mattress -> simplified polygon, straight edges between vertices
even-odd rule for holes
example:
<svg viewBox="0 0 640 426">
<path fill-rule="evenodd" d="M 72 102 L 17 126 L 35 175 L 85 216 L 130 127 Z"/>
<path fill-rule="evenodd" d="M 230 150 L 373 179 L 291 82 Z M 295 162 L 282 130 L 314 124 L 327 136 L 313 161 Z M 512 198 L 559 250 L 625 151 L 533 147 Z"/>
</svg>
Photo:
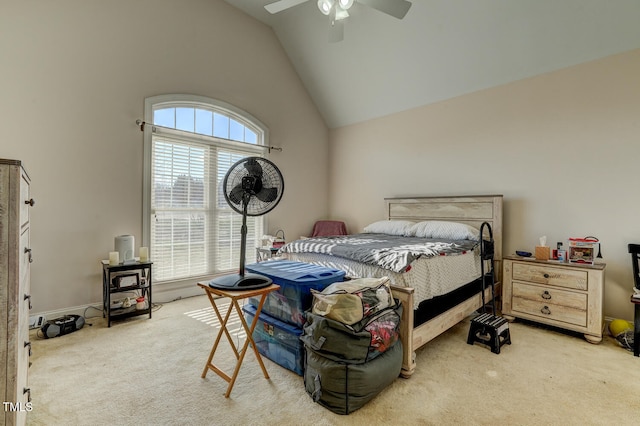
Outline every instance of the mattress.
<svg viewBox="0 0 640 426">
<path fill-rule="evenodd" d="M 345 271 L 346 275 L 353 278 L 360 277 L 389 277 L 391 284 L 400 287 L 409 287 L 414 288 L 414 310 L 422 302 L 451 292 L 481 277 L 481 262 L 478 250 L 472 250 L 463 254 L 452 256 L 439 256 L 419 258 L 412 262 L 408 271 L 399 273 L 371 265 L 347 259 L 329 255 L 313 253 L 283 253 L 282 256 L 291 260 L 315 264 Z"/>
</svg>

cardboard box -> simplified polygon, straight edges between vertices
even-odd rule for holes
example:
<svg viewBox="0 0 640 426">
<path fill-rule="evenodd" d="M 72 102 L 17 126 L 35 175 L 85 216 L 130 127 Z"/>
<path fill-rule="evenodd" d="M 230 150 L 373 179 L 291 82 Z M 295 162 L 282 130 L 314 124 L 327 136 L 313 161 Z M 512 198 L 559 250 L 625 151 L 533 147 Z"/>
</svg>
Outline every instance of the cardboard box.
<svg viewBox="0 0 640 426">
<path fill-rule="evenodd" d="M 549 260 L 550 256 L 550 248 L 547 246 L 536 246 L 535 249 L 535 258 L 538 260 Z"/>
</svg>

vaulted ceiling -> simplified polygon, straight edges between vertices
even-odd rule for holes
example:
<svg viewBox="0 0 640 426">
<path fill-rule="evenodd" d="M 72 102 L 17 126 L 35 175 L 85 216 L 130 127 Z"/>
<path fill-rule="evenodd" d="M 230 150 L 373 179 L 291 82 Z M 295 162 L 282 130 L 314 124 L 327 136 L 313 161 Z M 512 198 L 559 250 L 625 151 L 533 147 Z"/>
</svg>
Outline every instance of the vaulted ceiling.
<svg viewBox="0 0 640 426">
<path fill-rule="evenodd" d="M 640 48 L 640 0 L 412 0 L 412 6 L 404 19 L 400 20 L 356 2 L 344 24 L 344 40 L 337 43 L 328 43 L 329 18 L 318 11 L 317 0 L 310 0 L 272 16 L 263 7 L 276 0 L 224 0 L 230 4 L 272 27 L 292 63 L 329 127 L 335 128 L 383 116 L 622 52 Z"/>
</svg>

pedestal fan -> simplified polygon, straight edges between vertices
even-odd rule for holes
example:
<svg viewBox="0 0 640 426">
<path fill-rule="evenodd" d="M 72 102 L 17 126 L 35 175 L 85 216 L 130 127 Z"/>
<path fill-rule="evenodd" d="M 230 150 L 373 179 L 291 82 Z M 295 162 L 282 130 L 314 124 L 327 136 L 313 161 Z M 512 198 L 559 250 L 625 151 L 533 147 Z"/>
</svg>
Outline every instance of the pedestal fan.
<svg viewBox="0 0 640 426">
<path fill-rule="evenodd" d="M 233 210 L 242 215 L 240 265 L 238 274 L 232 274 L 214 278 L 208 284 L 211 288 L 234 290 L 242 290 L 255 289 L 269 286 L 273 281 L 269 278 L 261 275 L 249 273 L 245 274 L 246 239 L 247 233 L 247 216 L 261 216 L 275 208 L 282 196 L 284 188 L 284 183 L 282 175 L 278 168 L 270 161 L 261 157 L 247 157 L 233 164 L 226 174 L 223 183 L 223 190 L 226 201 Z"/>
</svg>

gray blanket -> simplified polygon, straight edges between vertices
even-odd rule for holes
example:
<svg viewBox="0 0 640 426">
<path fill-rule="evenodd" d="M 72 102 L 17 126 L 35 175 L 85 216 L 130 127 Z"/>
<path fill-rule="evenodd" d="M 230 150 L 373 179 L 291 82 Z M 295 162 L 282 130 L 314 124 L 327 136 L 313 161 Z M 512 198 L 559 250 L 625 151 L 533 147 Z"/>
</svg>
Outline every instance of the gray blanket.
<svg viewBox="0 0 640 426">
<path fill-rule="evenodd" d="M 287 244 L 280 249 L 279 253 L 316 253 L 340 257 L 373 265 L 396 272 L 403 272 L 407 270 L 413 261 L 421 257 L 431 257 L 441 255 L 453 255 L 462 254 L 477 247 L 479 242 L 467 240 L 438 240 L 423 238 L 398 236 L 383 234 L 366 233 L 332 237 L 317 237 L 293 241 Z"/>
</svg>

